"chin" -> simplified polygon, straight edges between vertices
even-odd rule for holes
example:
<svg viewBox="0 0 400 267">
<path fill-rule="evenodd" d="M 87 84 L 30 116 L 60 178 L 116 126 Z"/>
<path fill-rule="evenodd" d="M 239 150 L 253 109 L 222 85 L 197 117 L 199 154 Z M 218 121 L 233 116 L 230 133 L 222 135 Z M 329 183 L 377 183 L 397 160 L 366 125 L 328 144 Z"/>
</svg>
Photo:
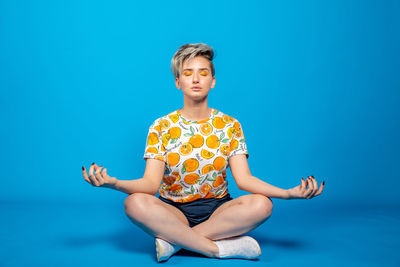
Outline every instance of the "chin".
<svg viewBox="0 0 400 267">
<path fill-rule="evenodd" d="M 197 95 L 189 94 L 191 95 L 186 95 L 186 97 L 194 100 L 201 100 L 205 98 L 207 98 L 208 95 L 206 94 L 200 94 L 202 95 L 198 94 Z"/>
</svg>

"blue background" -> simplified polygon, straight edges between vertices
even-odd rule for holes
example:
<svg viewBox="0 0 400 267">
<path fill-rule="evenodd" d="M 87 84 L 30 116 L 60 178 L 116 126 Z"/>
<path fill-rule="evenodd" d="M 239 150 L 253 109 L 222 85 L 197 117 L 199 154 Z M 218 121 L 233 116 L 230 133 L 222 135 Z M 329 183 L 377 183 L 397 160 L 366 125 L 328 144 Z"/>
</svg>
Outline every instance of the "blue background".
<svg viewBox="0 0 400 267">
<path fill-rule="evenodd" d="M 250 156 L 248 160 L 252 175 L 274 185 L 286 189 L 299 185 L 301 177 L 313 175 L 320 184 L 324 179 L 326 185 L 323 195 L 310 200 L 274 200 L 277 216 L 280 206 L 292 222 L 305 215 L 305 222 L 316 216 L 326 223 L 323 216 L 334 216 L 327 211 L 353 209 L 347 213 L 373 208 L 378 210 L 364 213 L 373 216 L 383 208 L 393 208 L 385 218 L 398 219 L 400 200 L 398 189 L 400 184 L 399 175 L 400 29 L 400 1 L 392 1 L 163 1 L 2 1 L 0 5 L 0 160 L 1 174 L 0 199 L 4 209 L 25 222 L 55 218 L 54 210 L 78 210 L 72 207 L 91 207 L 75 217 L 74 222 L 97 207 L 110 207 L 110 211 L 101 209 L 94 216 L 104 216 L 108 227 L 114 228 L 110 213 L 116 217 L 116 222 L 133 228 L 123 214 L 124 193 L 104 188 L 94 188 L 82 178 L 81 166 L 89 167 L 92 162 L 106 166 L 109 174 L 123 180 L 136 179 L 143 177 L 145 163 L 143 156 L 148 128 L 155 119 L 183 106 L 183 95 L 175 86 L 169 62 L 179 46 L 188 43 L 204 42 L 215 49 L 216 86 L 209 94 L 208 105 L 236 118 L 242 123 Z M 246 193 L 237 189 L 232 176 L 228 171 L 229 190 L 235 198 Z M 39 205 L 38 212 L 14 214 L 14 205 L 28 210 L 28 205 Z M 386 255 L 389 265 L 399 262 L 398 256 Z M 33 258 L 42 264 L 54 264 L 49 259 Z M 389 242 L 384 235 L 373 230 L 382 242 Z M 36 233 L 43 231 L 43 224 L 38 221 Z M 392 236 L 399 237 L 399 231 L 391 229 Z M 9 258 L 9 266 L 20 265 Z M 4 245 L 2 253 L 9 253 L 8 249 Z M 28 224 L 21 224 L 20 232 Z M 15 236 L 6 240 L 20 240 Z M 12 219 L 8 226 L 17 224 Z M 92 226 L 88 217 L 88 228 Z"/>
</svg>

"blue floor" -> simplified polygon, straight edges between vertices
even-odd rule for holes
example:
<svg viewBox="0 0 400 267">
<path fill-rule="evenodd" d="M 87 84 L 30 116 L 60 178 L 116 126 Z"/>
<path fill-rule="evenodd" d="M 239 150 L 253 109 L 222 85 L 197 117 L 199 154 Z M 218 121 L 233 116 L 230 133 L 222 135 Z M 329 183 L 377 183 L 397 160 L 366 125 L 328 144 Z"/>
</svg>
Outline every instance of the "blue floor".
<svg viewBox="0 0 400 267">
<path fill-rule="evenodd" d="M 400 226 L 400 210 L 398 206 L 377 205 L 371 206 L 351 205 L 321 206 L 317 200 L 275 200 L 273 215 L 262 225 L 248 234 L 259 240 L 263 255 L 258 260 L 224 259 L 211 259 L 189 251 L 181 251 L 161 265 L 212 266 L 262 266 L 400 266 Z M 32 201 L 27 202 L 0 201 L 2 219 L 0 225 L 0 266 L 145 266 L 160 266 L 155 257 L 154 239 L 142 231 L 130 222 L 124 213 L 123 202 L 110 204 L 98 204 L 43 202 Z"/>
</svg>

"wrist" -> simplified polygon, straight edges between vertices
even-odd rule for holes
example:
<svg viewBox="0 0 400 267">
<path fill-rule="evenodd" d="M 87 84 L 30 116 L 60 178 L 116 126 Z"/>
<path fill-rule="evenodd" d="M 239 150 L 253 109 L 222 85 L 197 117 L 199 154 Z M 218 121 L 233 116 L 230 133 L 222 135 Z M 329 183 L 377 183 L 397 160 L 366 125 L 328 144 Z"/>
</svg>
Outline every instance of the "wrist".
<svg viewBox="0 0 400 267">
<path fill-rule="evenodd" d="M 112 189 L 117 189 L 118 185 L 118 181 L 120 181 L 116 178 L 114 177 L 112 178 L 111 178 L 110 182 L 105 186 Z"/>
<path fill-rule="evenodd" d="M 111 186 L 112 184 L 113 188 L 117 188 L 117 187 L 119 183 L 118 184 L 119 180 L 117 178 L 113 177 L 113 179 L 111 183 Z"/>
<path fill-rule="evenodd" d="M 285 199 L 291 199 L 291 193 L 290 189 L 286 189 L 288 190 L 285 190 Z"/>
</svg>

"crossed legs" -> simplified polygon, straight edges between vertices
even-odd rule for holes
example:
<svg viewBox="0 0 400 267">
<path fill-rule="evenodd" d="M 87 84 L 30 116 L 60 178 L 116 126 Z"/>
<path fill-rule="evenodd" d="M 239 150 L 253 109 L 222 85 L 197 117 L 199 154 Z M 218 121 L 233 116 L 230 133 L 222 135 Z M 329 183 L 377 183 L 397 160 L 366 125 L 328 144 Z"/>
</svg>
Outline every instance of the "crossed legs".
<svg viewBox="0 0 400 267">
<path fill-rule="evenodd" d="M 125 211 L 129 219 L 151 236 L 161 238 L 171 243 L 192 251 L 200 253 L 209 257 L 218 257 L 218 248 L 213 240 L 221 239 L 244 234 L 252 230 L 267 220 L 271 216 L 273 203 L 269 198 L 259 194 L 252 194 L 242 196 L 224 203 L 216 209 L 209 219 L 193 227 L 190 227 L 185 215 L 177 208 L 162 201 L 153 195 L 141 193 L 136 193 L 128 196 L 125 201 Z"/>
</svg>

